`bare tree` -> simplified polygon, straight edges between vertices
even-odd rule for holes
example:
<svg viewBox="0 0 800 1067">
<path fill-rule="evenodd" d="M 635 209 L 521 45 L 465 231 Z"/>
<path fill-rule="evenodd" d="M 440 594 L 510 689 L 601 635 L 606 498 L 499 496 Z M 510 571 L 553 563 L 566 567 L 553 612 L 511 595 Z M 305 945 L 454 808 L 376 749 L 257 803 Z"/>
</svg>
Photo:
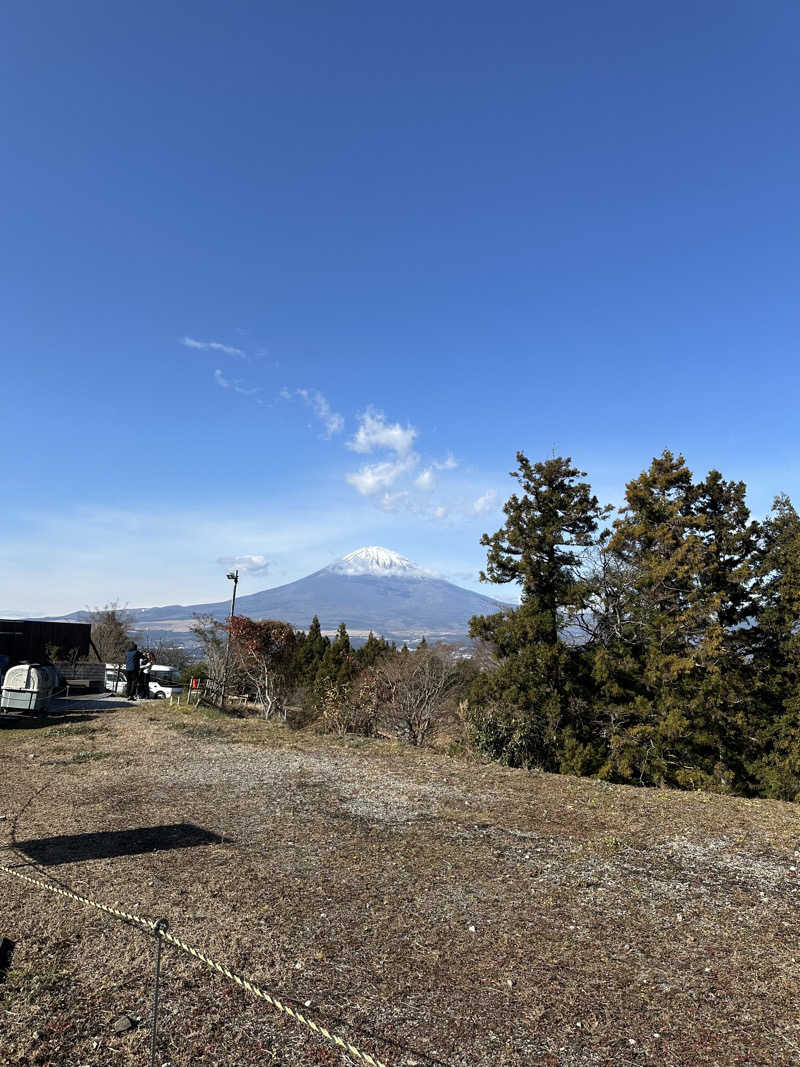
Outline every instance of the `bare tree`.
<svg viewBox="0 0 800 1067">
<path fill-rule="evenodd" d="M 230 621 L 231 645 L 232 656 L 235 666 L 254 688 L 265 718 L 269 719 L 274 712 L 282 712 L 285 720 L 286 714 L 283 700 L 292 680 L 291 674 L 294 661 L 295 643 L 294 630 L 290 624 L 279 620 L 267 620 L 255 621 L 243 616 L 233 616 Z"/>
<path fill-rule="evenodd" d="M 88 609 L 92 640 L 102 660 L 106 662 L 121 663 L 125 652 L 132 641 L 138 636 L 134 630 L 134 615 L 116 602 L 110 602 L 102 608 Z"/>
<path fill-rule="evenodd" d="M 431 648 L 423 647 L 411 653 L 386 657 L 373 667 L 383 700 L 382 720 L 394 732 L 414 745 L 422 745 L 431 733 L 439 727 L 446 716 L 446 698 L 460 680 L 459 665 L 451 650 L 445 646 Z"/>
<path fill-rule="evenodd" d="M 373 665 L 361 671 L 351 683 L 339 683 L 332 679 L 327 682 L 320 703 L 319 729 L 323 732 L 339 735 L 354 734 L 370 738 L 376 734 L 379 712 L 391 696 Z"/>
<path fill-rule="evenodd" d="M 227 635 L 227 629 L 225 624 L 210 615 L 196 615 L 194 624 L 190 628 L 192 633 L 198 638 L 202 651 L 208 674 L 208 678 L 212 681 L 221 684 L 224 672 Z"/>
</svg>

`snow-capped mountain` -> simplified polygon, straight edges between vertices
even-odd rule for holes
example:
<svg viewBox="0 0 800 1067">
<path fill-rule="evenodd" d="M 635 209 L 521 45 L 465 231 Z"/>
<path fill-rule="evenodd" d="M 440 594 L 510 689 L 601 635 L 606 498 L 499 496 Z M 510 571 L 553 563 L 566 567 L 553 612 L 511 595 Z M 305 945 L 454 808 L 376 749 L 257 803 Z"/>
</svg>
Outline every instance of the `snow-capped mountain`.
<svg viewBox="0 0 800 1067">
<path fill-rule="evenodd" d="M 435 577 L 417 566 L 405 557 L 397 553 L 379 546 L 366 546 L 352 552 L 323 569 L 327 572 L 351 576 L 356 575 L 370 575 L 380 577 L 405 578 L 414 578 Z"/>
<path fill-rule="evenodd" d="M 378 546 L 364 546 L 310 575 L 285 585 L 237 597 L 236 613 L 255 618 L 280 618 L 306 630 L 314 615 L 318 615 L 322 630 L 332 632 L 344 621 L 352 637 L 365 637 L 370 630 L 396 641 L 414 641 L 424 635 L 429 639 L 457 640 L 465 638 L 472 615 L 493 613 L 507 606 L 486 596 L 461 588 L 426 571 L 398 553 Z M 210 615 L 221 620 L 226 619 L 230 610 L 230 600 L 213 603 L 140 609 L 132 611 L 138 628 L 153 634 L 168 630 L 174 637 L 187 632 L 196 615 Z"/>
</svg>

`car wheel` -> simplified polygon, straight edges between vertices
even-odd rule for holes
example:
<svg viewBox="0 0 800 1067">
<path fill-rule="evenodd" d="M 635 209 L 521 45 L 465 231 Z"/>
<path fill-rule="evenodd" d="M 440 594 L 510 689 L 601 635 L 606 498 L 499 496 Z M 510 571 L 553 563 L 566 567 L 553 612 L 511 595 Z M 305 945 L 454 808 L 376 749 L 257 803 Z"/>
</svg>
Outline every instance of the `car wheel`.
<svg viewBox="0 0 800 1067">
<path fill-rule="evenodd" d="M 165 699 L 165 693 L 163 692 L 158 692 L 154 695 L 156 699 Z"/>
</svg>

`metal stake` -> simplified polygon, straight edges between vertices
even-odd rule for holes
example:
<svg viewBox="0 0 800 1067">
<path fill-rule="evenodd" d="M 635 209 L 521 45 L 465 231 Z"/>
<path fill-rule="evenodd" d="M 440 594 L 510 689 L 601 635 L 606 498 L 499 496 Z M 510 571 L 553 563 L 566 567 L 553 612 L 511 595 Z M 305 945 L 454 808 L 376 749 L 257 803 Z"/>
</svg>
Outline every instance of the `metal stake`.
<svg viewBox="0 0 800 1067">
<path fill-rule="evenodd" d="M 164 919 L 158 919 L 153 930 L 156 941 L 153 999 L 151 1035 L 150 1067 L 155 1067 L 157 1017 L 159 984 L 161 947 L 162 941 L 162 935 L 168 928 L 168 921 Z"/>
</svg>

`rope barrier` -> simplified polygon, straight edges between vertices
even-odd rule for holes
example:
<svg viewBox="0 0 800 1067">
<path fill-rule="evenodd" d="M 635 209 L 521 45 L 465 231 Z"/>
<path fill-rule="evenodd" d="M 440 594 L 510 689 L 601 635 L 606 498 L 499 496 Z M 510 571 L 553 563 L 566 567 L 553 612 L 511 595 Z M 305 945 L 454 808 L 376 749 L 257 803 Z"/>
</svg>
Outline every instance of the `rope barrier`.
<svg viewBox="0 0 800 1067">
<path fill-rule="evenodd" d="M 337 1047 L 368 1067 L 386 1067 L 385 1063 L 360 1050 L 338 1035 L 331 1032 L 241 975 L 205 955 L 195 948 L 169 932 L 163 920 L 154 921 L 112 907 L 81 895 L 24 874 L 8 866 L 0 865 L 0 871 L 30 884 L 104 912 L 154 933 L 158 940 L 170 943 L 216 972 L 234 982 L 247 992 L 267 1003 L 279 1012 L 288 1016 L 327 1042 Z"/>
</svg>

